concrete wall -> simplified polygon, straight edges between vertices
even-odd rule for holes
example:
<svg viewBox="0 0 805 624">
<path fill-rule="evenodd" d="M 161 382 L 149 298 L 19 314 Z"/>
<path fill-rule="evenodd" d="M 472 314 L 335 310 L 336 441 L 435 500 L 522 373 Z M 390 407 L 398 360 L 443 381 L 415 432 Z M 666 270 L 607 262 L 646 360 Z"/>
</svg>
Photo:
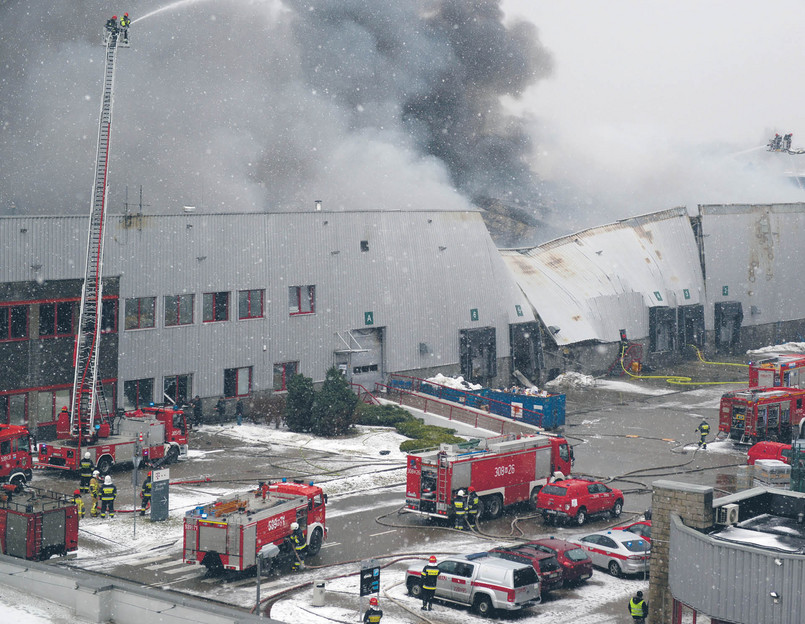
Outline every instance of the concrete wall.
<svg viewBox="0 0 805 624">
<path fill-rule="evenodd" d="M 162 624 L 186 624 L 193 621 L 197 624 L 270 623 L 282 624 L 277 620 L 261 618 L 246 611 L 211 601 L 191 597 L 183 594 L 148 588 L 134 583 L 108 578 L 102 575 L 9 557 L 0 555 L 0 583 L 25 593 L 34 600 L 43 599 L 62 605 L 73 610 L 76 618 L 92 622 L 113 622 L 117 624 L 141 624 L 158 621 Z"/>
</svg>

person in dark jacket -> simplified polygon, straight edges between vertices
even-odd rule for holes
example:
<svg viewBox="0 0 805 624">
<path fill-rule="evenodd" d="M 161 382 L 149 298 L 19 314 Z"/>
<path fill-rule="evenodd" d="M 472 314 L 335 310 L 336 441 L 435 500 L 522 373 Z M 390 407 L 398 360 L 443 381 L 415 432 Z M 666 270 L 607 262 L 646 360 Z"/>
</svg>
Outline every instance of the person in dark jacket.
<svg viewBox="0 0 805 624">
<path fill-rule="evenodd" d="M 432 610 L 432 603 L 435 593 L 437 585 L 437 581 L 440 571 L 436 565 L 437 559 L 432 555 L 429 559 L 429 563 L 423 568 L 421 576 L 422 604 L 421 610 Z"/>
<path fill-rule="evenodd" d="M 467 501 L 464 490 L 459 490 L 456 494 L 453 500 L 454 524 L 454 528 L 457 530 L 464 530 L 466 527 L 467 505 Z"/>
<path fill-rule="evenodd" d="M 699 444 L 698 442 L 699 447 L 706 450 L 707 447 L 706 440 L 707 435 L 709 434 L 710 428 L 709 424 L 703 420 L 695 431 L 699 433 L 700 437 Z"/>
<path fill-rule="evenodd" d="M 477 528 L 477 521 L 480 509 L 480 500 L 473 486 L 468 487 L 467 504 L 467 516 L 468 526 L 473 529 Z"/>
<path fill-rule="evenodd" d="M 370 605 L 364 614 L 363 623 L 366 624 L 379 624 L 383 616 L 383 611 L 379 607 L 379 603 L 377 597 L 372 597 L 369 603 Z"/>
<path fill-rule="evenodd" d="M 226 408 L 226 404 L 225 400 L 222 395 L 216 403 L 216 410 L 218 418 L 218 423 L 221 427 L 225 419 Z"/>
<path fill-rule="evenodd" d="M 117 16 L 116 15 L 108 19 L 105 25 L 106 30 L 110 34 L 116 32 L 118 28 Z"/>
<path fill-rule="evenodd" d="M 192 426 L 198 426 L 203 423 L 203 412 L 202 401 L 197 394 L 193 399 L 190 400 L 190 406 L 192 407 L 193 413 Z"/>
<path fill-rule="evenodd" d="M 242 425 L 242 423 L 244 412 L 244 407 L 243 400 L 239 399 L 236 404 L 236 415 L 237 425 Z"/>
<path fill-rule="evenodd" d="M 86 451 L 79 465 L 79 472 L 80 480 L 79 489 L 82 494 L 89 493 L 89 486 L 95 466 L 91 458 L 91 453 Z"/>
<path fill-rule="evenodd" d="M 629 611 L 635 623 L 636 624 L 644 624 L 648 611 L 648 603 L 643 600 L 643 591 L 637 591 L 635 596 L 629 602 Z"/>
<path fill-rule="evenodd" d="M 292 571 L 298 571 L 302 568 L 307 548 L 307 545 L 304 533 L 297 522 L 293 522 L 291 525 L 292 532 L 289 539 L 294 550 L 294 554 L 292 566 Z"/>
<path fill-rule="evenodd" d="M 141 508 L 140 515 L 144 517 L 146 510 L 150 507 L 152 492 L 152 473 L 149 471 L 146 478 L 143 483 L 141 489 Z"/>
<path fill-rule="evenodd" d="M 116 486 L 113 484 L 111 476 L 107 475 L 104 480 L 104 484 L 101 488 L 101 510 L 100 517 L 105 518 L 108 512 L 110 518 L 115 516 L 114 504 L 117 492 Z"/>
</svg>

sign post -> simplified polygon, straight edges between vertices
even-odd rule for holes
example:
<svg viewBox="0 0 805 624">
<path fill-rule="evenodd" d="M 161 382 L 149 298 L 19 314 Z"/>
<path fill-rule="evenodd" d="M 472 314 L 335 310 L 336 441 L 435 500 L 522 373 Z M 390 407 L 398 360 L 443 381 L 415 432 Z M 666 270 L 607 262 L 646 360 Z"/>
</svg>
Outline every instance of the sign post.
<svg viewBox="0 0 805 624">
<path fill-rule="evenodd" d="M 134 502 L 133 507 L 134 511 L 133 516 L 133 537 L 136 538 L 136 534 L 137 500 L 139 480 L 138 473 L 138 469 L 142 459 L 142 451 L 143 435 L 140 433 L 137 440 L 134 445 L 133 454 L 133 463 L 134 469 L 132 473 L 133 494 Z"/>
<path fill-rule="evenodd" d="M 150 518 L 152 522 L 168 520 L 169 514 L 169 469 L 163 469 L 159 470 L 152 470 L 152 490 Z"/>
</svg>

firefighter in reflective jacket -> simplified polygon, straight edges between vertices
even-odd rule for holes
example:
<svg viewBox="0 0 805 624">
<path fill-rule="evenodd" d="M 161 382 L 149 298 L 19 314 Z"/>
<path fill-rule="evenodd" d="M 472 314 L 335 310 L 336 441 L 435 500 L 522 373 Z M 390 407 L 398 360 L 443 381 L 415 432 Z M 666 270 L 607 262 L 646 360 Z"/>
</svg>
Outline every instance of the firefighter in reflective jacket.
<svg viewBox="0 0 805 624">
<path fill-rule="evenodd" d="M 429 559 L 429 563 L 423 568 L 421 576 L 422 604 L 421 610 L 432 610 L 432 602 L 437 586 L 437 581 L 440 571 L 436 564 L 437 558 L 432 555 Z"/>
<path fill-rule="evenodd" d="M 306 552 L 307 546 L 304 534 L 297 522 L 293 522 L 291 525 L 292 533 L 289 538 L 294 550 L 294 557 L 292 567 L 292 571 L 297 571 L 302 568 Z"/>
<path fill-rule="evenodd" d="M 81 492 L 77 488 L 74 492 L 74 502 L 77 507 L 77 511 L 79 519 L 83 519 L 85 515 L 85 507 L 83 499 L 81 497 Z"/>
<path fill-rule="evenodd" d="M 92 462 L 90 452 L 85 452 L 84 456 L 79 465 L 79 470 L 80 480 L 79 489 L 82 494 L 89 493 L 89 483 L 96 465 Z"/>
<path fill-rule="evenodd" d="M 93 517 L 97 517 L 99 512 L 100 494 L 101 483 L 99 470 L 94 470 L 89 485 L 89 492 L 92 499 L 92 504 L 90 510 L 90 515 Z"/>
<path fill-rule="evenodd" d="M 466 526 L 467 502 L 464 490 L 459 490 L 456 494 L 453 500 L 454 522 L 454 528 L 457 530 L 464 530 Z"/>
<path fill-rule="evenodd" d="M 144 516 L 147 509 L 150 507 L 152 491 L 152 473 L 149 471 L 142 485 L 141 492 L 141 508 L 140 515 Z"/>
<path fill-rule="evenodd" d="M 378 600 L 376 597 L 372 597 L 369 602 L 370 606 L 366 611 L 364 615 L 363 622 L 365 624 L 379 624 L 383 615 L 383 611 L 378 607 Z"/>
<path fill-rule="evenodd" d="M 116 486 L 112 482 L 111 476 L 107 475 L 101 488 L 101 510 L 100 517 L 105 518 L 108 511 L 110 517 L 114 517 L 115 513 L 114 508 L 114 503 L 117 492 Z"/>
<path fill-rule="evenodd" d="M 480 500 L 473 486 L 468 487 L 467 506 L 467 517 L 469 528 L 477 528 L 477 521 L 479 513 Z"/>
<path fill-rule="evenodd" d="M 703 449 L 707 448 L 706 442 L 706 438 L 710 431 L 710 427 L 708 423 L 703 420 L 697 428 L 696 432 L 698 432 L 700 436 L 700 439 L 698 443 L 698 446 Z"/>
</svg>

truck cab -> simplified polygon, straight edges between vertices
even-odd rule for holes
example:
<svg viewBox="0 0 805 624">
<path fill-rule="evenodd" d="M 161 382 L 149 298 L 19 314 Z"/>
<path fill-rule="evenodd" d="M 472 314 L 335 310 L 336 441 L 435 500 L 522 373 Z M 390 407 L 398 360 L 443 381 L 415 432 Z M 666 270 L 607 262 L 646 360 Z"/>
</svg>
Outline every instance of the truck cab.
<svg viewBox="0 0 805 624">
<path fill-rule="evenodd" d="M 32 479 L 32 454 L 31 443 L 32 439 L 27 428 L 18 425 L 0 424 L 0 482 L 12 483 L 19 489 Z"/>
</svg>

